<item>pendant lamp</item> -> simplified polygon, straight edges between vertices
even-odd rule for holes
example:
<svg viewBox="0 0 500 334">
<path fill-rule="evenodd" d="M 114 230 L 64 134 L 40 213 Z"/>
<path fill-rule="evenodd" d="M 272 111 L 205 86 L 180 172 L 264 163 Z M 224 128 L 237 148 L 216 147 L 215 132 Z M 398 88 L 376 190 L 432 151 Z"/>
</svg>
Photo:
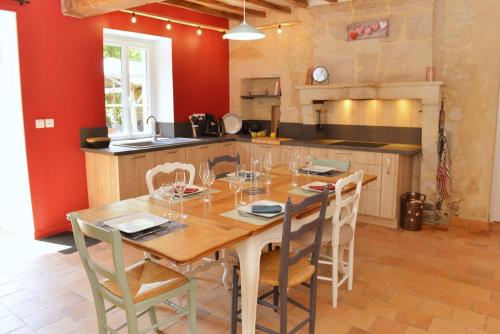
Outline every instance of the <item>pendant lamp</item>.
<svg viewBox="0 0 500 334">
<path fill-rule="evenodd" d="M 265 38 L 265 34 L 255 27 L 250 25 L 246 22 L 246 0 L 244 0 L 244 11 L 243 20 L 241 24 L 232 28 L 226 33 L 223 36 L 224 39 L 235 40 L 256 40 Z"/>
</svg>

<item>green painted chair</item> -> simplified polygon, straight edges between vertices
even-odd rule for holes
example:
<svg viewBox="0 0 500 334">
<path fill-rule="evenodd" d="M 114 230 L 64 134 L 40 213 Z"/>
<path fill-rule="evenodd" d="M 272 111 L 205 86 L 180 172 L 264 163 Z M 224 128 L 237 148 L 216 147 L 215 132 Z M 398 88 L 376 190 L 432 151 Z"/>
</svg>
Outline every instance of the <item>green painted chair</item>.
<svg viewBox="0 0 500 334">
<path fill-rule="evenodd" d="M 160 327 L 167 325 L 186 315 L 188 319 L 190 334 L 196 334 L 196 281 L 185 276 L 160 264 L 147 259 L 128 268 L 124 266 L 122 242 L 120 232 L 115 229 L 106 229 L 86 223 L 78 218 L 77 214 L 70 214 L 69 218 L 72 224 L 74 237 L 79 254 L 91 285 L 96 309 L 99 334 L 117 334 L 119 330 L 126 327 L 129 334 L 136 334 L 154 331 L 160 331 Z M 97 239 L 110 245 L 113 261 L 112 269 L 98 263 L 90 256 L 85 243 L 84 235 Z M 122 309 L 125 313 L 127 322 L 115 329 L 108 326 L 107 321 L 107 313 L 117 307 Z M 154 306 L 163 302 L 176 311 L 158 323 Z M 147 313 L 152 325 L 142 330 L 138 330 L 138 318 Z M 184 294 L 188 295 L 187 308 L 173 303 L 170 299 Z M 105 308 L 104 300 L 112 304 L 109 308 Z"/>
<path fill-rule="evenodd" d="M 349 161 L 333 160 L 321 159 L 314 159 L 313 164 L 313 165 L 320 166 L 336 168 L 338 171 L 343 172 L 347 172 L 349 171 L 350 163 Z"/>
</svg>

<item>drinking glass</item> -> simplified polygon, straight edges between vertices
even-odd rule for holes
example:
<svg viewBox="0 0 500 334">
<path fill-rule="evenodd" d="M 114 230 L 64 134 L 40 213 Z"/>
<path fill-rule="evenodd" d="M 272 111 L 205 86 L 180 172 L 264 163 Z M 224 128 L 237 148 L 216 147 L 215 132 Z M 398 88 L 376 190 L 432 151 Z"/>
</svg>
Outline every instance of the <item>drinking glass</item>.
<svg viewBox="0 0 500 334">
<path fill-rule="evenodd" d="M 199 172 L 199 176 L 201 180 L 204 190 L 203 196 L 201 200 L 203 202 L 209 202 L 208 193 L 208 189 L 207 187 L 210 175 L 210 169 L 208 163 L 209 162 L 202 162 L 201 164 L 200 162 Z"/>
<path fill-rule="evenodd" d="M 213 169 L 209 169 L 208 174 L 207 184 L 208 188 L 208 193 L 210 193 L 210 191 L 211 187 L 214 182 L 216 178 L 215 173 Z M 207 196 L 208 200 L 208 202 L 210 201 L 210 197 L 212 197 L 208 194 Z"/>
<path fill-rule="evenodd" d="M 263 166 L 266 173 L 266 179 L 265 183 L 268 185 L 272 184 L 271 183 L 271 177 L 270 173 L 272 168 L 272 159 L 271 152 L 267 152 L 267 153 L 264 157 Z"/>
<path fill-rule="evenodd" d="M 173 184 L 171 183 L 165 183 L 161 185 L 160 190 L 161 195 L 163 199 L 167 200 L 168 204 L 168 209 L 167 216 L 172 218 L 173 214 L 171 210 L 171 203 L 175 195 L 175 189 Z"/>
<path fill-rule="evenodd" d="M 240 162 L 240 164 L 236 166 L 236 170 L 235 175 L 237 175 L 241 180 L 240 200 L 239 205 L 240 203 L 240 206 L 246 205 L 247 203 L 243 201 L 243 188 L 246 181 L 246 173 L 247 173 L 245 164 L 241 164 Z"/>
<path fill-rule="evenodd" d="M 296 177 L 298 174 L 298 169 L 299 171 L 298 165 L 298 161 L 296 160 L 291 160 L 289 163 L 289 169 L 292 175 L 292 180 L 291 185 L 293 188 L 297 187 Z"/>
<path fill-rule="evenodd" d="M 311 170 L 310 170 L 314 163 L 314 158 L 311 154 L 307 154 L 306 157 L 306 162 L 308 169 L 308 176 L 310 176 L 311 172 Z"/>
<path fill-rule="evenodd" d="M 261 156 L 256 156 L 251 158 L 251 170 L 252 174 L 251 178 L 252 188 L 255 191 L 259 191 L 260 187 L 260 181 L 262 177 L 262 162 L 263 160 Z"/>
<path fill-rule="evenodd" d="M 186 181 L 186 176 L 184 172 L 176 172 L 175 183 L 175 190 L 180 197 L 180 205 L 181 209 L 180 218 L 183 219 L 188 218 L 186 217 L 188 216 L 183 213 L 183 202 L 184 192 L 187 186 Z"/>
<path fill-rule="evenodd" d="M 229 186 L 231 191 L 234 192 L 235 196 L 234 207 L 238 207 L 239 206 L 238 197 L 238 193 L 241 189 L 242 185 L 242 178 L 238 175 L 234 175 L 230 177 L 229 182 Z"/>
</svg>

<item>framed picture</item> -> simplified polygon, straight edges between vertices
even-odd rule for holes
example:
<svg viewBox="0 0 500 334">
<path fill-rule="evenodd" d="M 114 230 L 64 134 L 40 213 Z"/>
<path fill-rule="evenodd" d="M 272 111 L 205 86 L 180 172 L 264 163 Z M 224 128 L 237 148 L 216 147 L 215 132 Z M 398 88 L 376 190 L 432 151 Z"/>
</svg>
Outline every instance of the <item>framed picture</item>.
<svg viewBox="0 0 500 334">
<path fill-rule="evenodd" d="M 347 40 L 350 41 L 362 40 L 367 39 L 389 37 L 389 19 L 380 19 L 378 20 L 373 20 L 362 22 L 352 23 L 347 26 Z"/>
</svg>

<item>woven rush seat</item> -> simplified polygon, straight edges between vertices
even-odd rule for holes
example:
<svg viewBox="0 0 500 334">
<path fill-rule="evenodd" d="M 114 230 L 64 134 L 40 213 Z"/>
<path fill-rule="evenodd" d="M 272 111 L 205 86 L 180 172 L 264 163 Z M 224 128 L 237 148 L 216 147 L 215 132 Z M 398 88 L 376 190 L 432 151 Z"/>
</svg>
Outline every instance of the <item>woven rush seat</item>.
<svg viewBox="0 0 500 334">
<path fill-rule="evenodd" d="M 151 298 L 174 289 L 188 282 L 187 277 L 158 263 L 147 261 L 142 262 L 125 269 L 125 272 L 134 304 L 135 303 Z M 101 285 L 110 292 L 119 297 L 122 298 L 123 294 L 117 281 L 109 280 L 104 280 Z"/>
<path fill-rule="evenodd" d="M 260 262 L 260 270 L 259 283 L 266 285 L 275 286 L 279 286 L 279 274 L 281 250 L 275 250 L 267 253 L 263 253 Z M 315 268 L 306 257 L 302 257 L 294 265 L 289 266 L 288 275 L 288 287 L 296 286 L 310 279 L 313 275 L 315 271 Z M 291 253 L 290 256 L 294 256 L 296 254 Z"/>
</svg>

